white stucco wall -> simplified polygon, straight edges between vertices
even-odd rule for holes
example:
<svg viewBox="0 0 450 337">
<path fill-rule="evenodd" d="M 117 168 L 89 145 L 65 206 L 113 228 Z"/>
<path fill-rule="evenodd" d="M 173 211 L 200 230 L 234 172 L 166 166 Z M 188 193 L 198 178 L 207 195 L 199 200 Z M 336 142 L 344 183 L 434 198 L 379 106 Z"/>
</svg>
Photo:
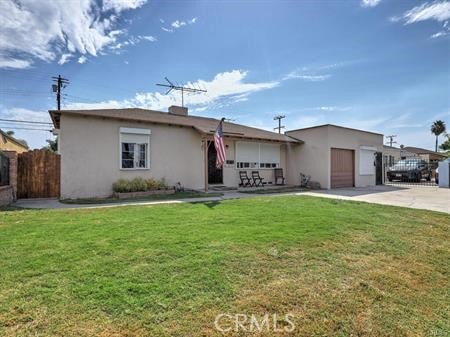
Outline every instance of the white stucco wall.
<svg viewBox="0 0 450 337">
<path fill-rule="evenodd" d="M 204 189 L 204 176 L 203 153 L 200 134 L 191 128 L 160 125 L 148 123 L 136 123 L 116 120 L 67 115 L 62 114 L 59 142 L 61 155 L 61 198 L 76 198 L 109 196 L 112 192 L 112 183 L 121 178 L 129 179 L 136 177 L 165 179 L 169 185 L 173 185 L 179 181 L 187 188 Z M 120 127 L 143 128 L 151 129 L 150 144 L 150 168 L 146 170 L 120 170 Z"/>
<path fill-rule="evenodd" d="M 337 148 L 355 150 L 355 186 L 359 187 L 375 185 L 375 166 L 372 174 L 368 175 L 359 175 L 360 146 L 367 146 L 374 147 L 381 151 L 383 144 L 383 135 L 363 131 L 337 127 L 329 125 L 327 126 L 291 131 L 287 132 L 288 135 L 303 140 L 304 143 L 291 151 L 293 154 L 288 156 L 288 165 L 289 179 L 298 179 L 300 172 L 311 176 L 311 180 L 320 182 L 322 188 L 331 188 L 331 148 Z"/>
</svg>

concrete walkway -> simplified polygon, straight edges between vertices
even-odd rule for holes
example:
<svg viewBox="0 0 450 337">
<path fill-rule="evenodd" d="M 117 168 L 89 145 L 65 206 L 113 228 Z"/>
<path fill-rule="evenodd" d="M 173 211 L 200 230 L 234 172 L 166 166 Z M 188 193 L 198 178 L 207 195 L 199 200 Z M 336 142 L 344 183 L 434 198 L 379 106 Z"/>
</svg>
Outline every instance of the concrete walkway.
<svg viewBox="0 0 450 337">
<path fill-rule="evenodd" d="M 127 206 L 134 205 L 147 205 L 170 204 L 200 202 L 212 202 L 230 199 L 260 197 L 273 197 L 289 195 L 305 196 L 303 195 L 331 198 L 345 200 L 361 201 L 380 204 L 430 210 L 450 213 L 450 189 L 427 186 L 374 186 L 376 187 L 323 190 L 304 192 L 277 193 L 271 194 L 241 193 L 234 191 L 224 192 L 223 197 L 209 197 L 178 199 L 174 200 L 122 202 L 118 203 L 102 204 L 64 204 L 55 199 L 24 199 L 17 201 L 14 205 L 18 207 L 40 209 L 68 209 L 91 208 L 101 208 Z"/>
</svg>

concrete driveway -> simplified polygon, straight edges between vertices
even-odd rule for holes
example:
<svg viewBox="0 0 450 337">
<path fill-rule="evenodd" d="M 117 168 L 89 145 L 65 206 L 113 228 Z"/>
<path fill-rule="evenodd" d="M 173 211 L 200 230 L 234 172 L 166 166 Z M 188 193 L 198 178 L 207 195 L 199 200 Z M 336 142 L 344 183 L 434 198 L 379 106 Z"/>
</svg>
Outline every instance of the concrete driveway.
<svg viewBox="0 0 450 337">
<path fill-rule="evenodd" d="M 325 197 L 340 199 L 359 201 L 388 205 L 407 207 L 413 208 L 430 210 L 450 213 L 450 189 L 431 186 L 412 185 L 398 186 L 381 185 L 373 187 L 325 190 L 301 193 L 307 195 Z"/>
</svg>

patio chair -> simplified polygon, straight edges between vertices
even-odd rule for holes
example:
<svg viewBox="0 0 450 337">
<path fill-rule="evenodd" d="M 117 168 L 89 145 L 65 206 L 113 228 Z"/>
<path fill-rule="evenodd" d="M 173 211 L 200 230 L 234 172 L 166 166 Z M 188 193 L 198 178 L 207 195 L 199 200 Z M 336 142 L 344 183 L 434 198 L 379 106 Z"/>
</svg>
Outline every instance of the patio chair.
<svg viewBox="0 0 450 337">
<path fill-rule="evenodd" d="M 283 174 L 283 169 L 281 168 L 276 168 L 274 169 L 275 181 L 275 185 L 285 185 L 285 178 Z M 279 182 L 280 179 L 281 181 L 281 183 L 277 183 Z"/>
<path fill-rule="evenodd" d="M 260 178 L 259 171 L 252 171 L 253 186 L 256 187 L 260 186 L 263 187 L 264 185 L 263 180 L 265 179 L 261 177 Z"/>
<path fill-rule="evenodd" d="M 241 181 L 239 185 L 243 187 L 251 187 L 252 185 L 251 179 L 248 177 L 247 172 L 248 171 L 239 171 L 239 173 L 240 181 Z"/>
</svg>

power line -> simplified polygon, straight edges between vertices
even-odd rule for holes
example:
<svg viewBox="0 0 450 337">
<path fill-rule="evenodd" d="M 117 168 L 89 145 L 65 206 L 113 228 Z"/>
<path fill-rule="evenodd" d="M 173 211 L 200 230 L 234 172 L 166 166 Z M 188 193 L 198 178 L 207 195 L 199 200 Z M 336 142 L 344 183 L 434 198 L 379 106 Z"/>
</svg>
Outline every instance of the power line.
<svg viewBox="0 0 450 337">
<path fill-rule="evenodd" d="M 31 121 L 23 120 L 5 119 L 0 118 L 0 121 L 5 122 L 18 123 L 35 124 L 40 124 L 51 125 L 53 124 L 49 122 Z"/>
<path fill-rule="evenodd" d="M 20 130 L 26 130 L 39 131 L 43 131 L 52 132 L 52 130 L 48 129 L 29 128 L 13 127 L 0 127 L 0 129 L 9 130 L 9 129 Z"/>
</svg>

